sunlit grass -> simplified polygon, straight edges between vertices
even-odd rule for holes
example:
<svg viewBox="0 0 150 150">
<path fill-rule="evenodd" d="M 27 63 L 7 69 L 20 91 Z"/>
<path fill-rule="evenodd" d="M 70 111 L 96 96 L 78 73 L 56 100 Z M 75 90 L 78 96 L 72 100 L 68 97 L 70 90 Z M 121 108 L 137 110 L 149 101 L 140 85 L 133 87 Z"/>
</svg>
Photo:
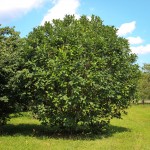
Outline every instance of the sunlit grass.
<svg viewBox="0 0 150 150">
<path fill-rule="evenodd" d="M 13 117 L 8 124 L 1 129 L 0 144 L 0 150 L 150 150 L 150 105 L 138 105 L 136 106 L 132 106 L 128 111 L 128 116 L 123 116 L 123 120 L 113 119 L 111 122 L 110 128 L 109 128 L 108 132 L 102 135 L 73 135 L 69 135 L 65 136 L 52 133 L 45 127 L 40 125 L 40 123 L 38 120 L 34 119 L 27 113 L 22 116 L 17 117 Z"/>
</svg>

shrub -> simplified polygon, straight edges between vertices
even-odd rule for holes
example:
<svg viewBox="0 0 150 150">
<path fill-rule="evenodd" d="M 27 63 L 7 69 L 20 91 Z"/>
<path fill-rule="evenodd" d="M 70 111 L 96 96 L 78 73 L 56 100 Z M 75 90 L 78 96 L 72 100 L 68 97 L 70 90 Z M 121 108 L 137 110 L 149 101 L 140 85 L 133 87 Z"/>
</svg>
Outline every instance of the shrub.
<svg viewBox="0 0 150 150">
<path fill-rule="evenodd" d="M 94 132 L 101 130 L 107 126 L 111 118 L 115 117 L 120 118 L 122 113 L 128 108 L 136 90 L 136 85 L 138 77 L 138 66 L 134 63 L 136 59 L 136 55 L 131 53 L 128 42 L 126 39 L 116 36 L 117 29 L 112 26 L 108 26 L 104 25 L 100 18 L 96 16 L 92 16 L 90 20 L 86 16 L 82 16 L 79 20 L 74 18 L 76 17 L 67 15 L 63 20 L 53 20 L 53 23 L 46 22 L 44 26 L 39 26 L 32 31 L 28 36 L 24 54 L 25 64 L 24 68 L 19 74 L 16 80 L 19 80 L 20 86 L 26 88 L 26 95 L 31 102 L 32 100 L 34 107 L 34 111 L 42 123 L 46 124 L 60 131 L 64 131 L 66 130 L 70 131 L 85 130 Z"/>
<path fill-rule="evenodd" d="M 2 125 L 6 123 L 9 117 L 9 114 L 15 111 L 15 106 L 17 103 L 11 99 L 13 95 L 12 96 L 12 91 L 10 87 L 10 82 L 14 75 L 18 67 L 18 63 L 19 55 L 20 44 L 21 40 L 19 36 L 19 33 L 14 30 L 14 28 L 6 27 L 1 27 L 0 25 L 0 125 Z"/>
</svg>

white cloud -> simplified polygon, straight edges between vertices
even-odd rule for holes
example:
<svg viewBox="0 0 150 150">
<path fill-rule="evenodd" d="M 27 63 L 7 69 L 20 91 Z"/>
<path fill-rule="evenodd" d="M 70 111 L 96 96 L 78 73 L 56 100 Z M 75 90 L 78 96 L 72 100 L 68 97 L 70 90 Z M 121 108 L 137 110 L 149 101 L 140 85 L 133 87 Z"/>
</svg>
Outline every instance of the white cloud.
<svg viewBox="0 0 150 150">
<path fill-rule="evenodd" d="M 130 47 L 133 53 L 139 54 L 143 54 L 150 53 L 150 44 L 146 44 L 148 45 L 143 46 L 145 45 L 137 46 Z"/>
<path fill-rule="evenodd" d="M 44 17 L 41 23 L 42 25 L 46 22 L 44 21 L 52 21 L 54 19 L 63 19 L 66 14 L 73 14 L 77 17 L 79 17 L 78 13 L 77 15 L 77 10 L 80 4 L 80 2 L 79 2 L 80 0 L 51 0 L 51 2 L 52 2 L 54 6 L 50 9 L 49 9 L 47 14 Z"/>
<path fill-rule="evenodd" d="M 46 0 L 0 0 L 0 23 L 2 23 L 10 20 L 25 14 L 34 8 L 37 8 L 41 6 Z"/>
<path fill-rule="evenodd" d="M 128 33 L 132 33 L 135 29 L 136 27 L 136 23 L 137 22 L 133 21 L 129 23 L 125 23 L 120 26 L 117 33 L 119 36 L 124 36 L 128 34 Z"/>
<path fill-rule="evenodd" d="M 131 44 L 130 48 L 133 53 L 138 54 L 145 54 L 150 53 L 150 44 L 145 45 L 141 45 L 135 46 L 133 46 L 137 44 L 141 44 L 145 41 L 139 36 L 135 37 L 127 37 L 126 35 L 133 32 L 135 30 L 136 26 L 136 21 L 132 21 L 132 22 L 122 24 L 118 29 L 117 35 L 120 36 L 126 36 L 126 38 L 129 42 L 129 44 Z"/>
<path fill-rule="evenodd" d="M 138 37 L 127 37 L 128 40 L 130 44 L 139 44 L 143 43 L 143 39 L 142 41 L 141 37 L 137 36 Z"/>
</svg>

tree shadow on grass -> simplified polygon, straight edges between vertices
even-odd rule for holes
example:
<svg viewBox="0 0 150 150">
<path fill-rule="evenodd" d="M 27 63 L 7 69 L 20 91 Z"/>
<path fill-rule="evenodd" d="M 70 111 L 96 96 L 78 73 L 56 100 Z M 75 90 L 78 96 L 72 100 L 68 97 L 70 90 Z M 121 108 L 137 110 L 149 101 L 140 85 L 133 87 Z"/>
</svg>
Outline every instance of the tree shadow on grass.
<svg viewBox="0 0 150 150">
<path fill-rule="evenodd" d="M 131 130 L 127 128 L 123 127 L 110 125 L 107 130 L 103 132 L 98 134 L 88 133 L 79 132 L 77 133 L 73 133 L 65 132 L 61 133 L 53 132 L 55 131 L 47 127 L 42 125 L 32 124 L 19 124 L 17 125 L 9 124 L 0 128 L 0 135 L 5 136 L 15 136 L 19 135 L 35 137 L 42 139 L 45 138 L 64 139 L 68 140 L 66 139 L 72 140 L 70 139 L 77 140 L 94 140 L 98 139 L 107 138 L 112 136 L 117 133 L 127 132 L 131 132 Z"/>
</svg>

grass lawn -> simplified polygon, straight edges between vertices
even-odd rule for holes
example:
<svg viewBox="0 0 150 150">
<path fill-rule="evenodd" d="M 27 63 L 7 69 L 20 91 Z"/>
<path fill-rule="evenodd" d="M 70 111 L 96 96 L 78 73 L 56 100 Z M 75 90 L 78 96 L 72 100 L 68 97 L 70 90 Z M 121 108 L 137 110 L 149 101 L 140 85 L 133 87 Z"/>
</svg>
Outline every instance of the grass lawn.
<svg viewBox="0 0 150 150">
<path fill-rule="evenodd" d="M 128 115 L 123 116 L 123 120 L 113 119 L 111 122 L 110 129 L 109 127 L 108 133 L 101 135 L 97 135 L 87 136 L 89 135 L 81 136 L 66 136 L 56 135 L 48 133 L 48 129 L 40 125 L 39 121 L 32 118 L 30 115 L 26 114 L 22 116 L 12 118 L 8 124 L 1 129 L 0 142 L 0 150 L 150 150 L 150 105 L 138 105 L 130 107 L 128 111 Z"/>
</svg>

